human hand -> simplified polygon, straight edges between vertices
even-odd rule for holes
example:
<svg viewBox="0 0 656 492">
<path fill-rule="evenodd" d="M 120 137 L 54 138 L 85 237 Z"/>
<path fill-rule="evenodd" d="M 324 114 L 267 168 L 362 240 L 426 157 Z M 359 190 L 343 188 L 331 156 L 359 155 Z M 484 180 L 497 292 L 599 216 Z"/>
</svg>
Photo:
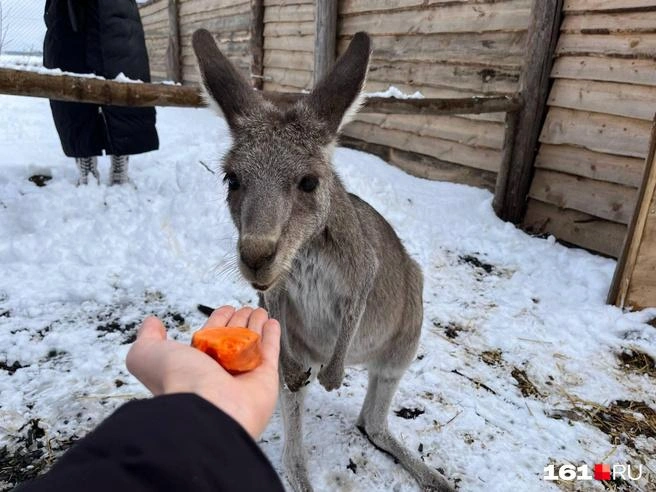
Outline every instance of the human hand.
<svg viewBox="0 0 656 492">
<path fill-rule="evenodd" d="M 278 360 L 280 341 L 280 325 L 276 320 L 268 318 L 267 310 L 246 307 L 236 310 L 230 306 L 223 306 L 213 312 L 203 327 L 246 326 L 262 336 L 261 342 L 262 364 L 250 372 L 233 376 L 226 371 L 211 357 L 196 349 L 178 342 L 166 339 L 166 331 L 160 319 L 151 316 L 145 319 L 135 341 L 127 355 L 126 360 L 127 369 L 155 395 L 178 393 L 195 393 L 221 409 L 235 420 L 255 439 L 263 432 L 275 408 L 278 392 Z"/>
</svg>

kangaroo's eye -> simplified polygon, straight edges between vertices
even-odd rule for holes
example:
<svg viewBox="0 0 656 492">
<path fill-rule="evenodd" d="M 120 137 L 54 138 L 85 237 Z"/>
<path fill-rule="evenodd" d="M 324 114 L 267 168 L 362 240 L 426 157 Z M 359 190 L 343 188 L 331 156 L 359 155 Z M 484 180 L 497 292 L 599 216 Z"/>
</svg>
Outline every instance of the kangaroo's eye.
<svg viewBox="0 0 656 492">
<path fill-rule="evenodd" d="M 225 174 L 224 180 L 227 184 L 230 191 L 234 191 L 239 189 L 241 184 L 235 173 L 231 172 Z"/>
<path fill-rule="evenodd" d="M 312 175 L 307 175 L 302 178 L 299 184 L 299 188 L 303 191 L 307 193 L 313 192 L 317 188 L 319 181 L 317 177 Z"/>
</svg>

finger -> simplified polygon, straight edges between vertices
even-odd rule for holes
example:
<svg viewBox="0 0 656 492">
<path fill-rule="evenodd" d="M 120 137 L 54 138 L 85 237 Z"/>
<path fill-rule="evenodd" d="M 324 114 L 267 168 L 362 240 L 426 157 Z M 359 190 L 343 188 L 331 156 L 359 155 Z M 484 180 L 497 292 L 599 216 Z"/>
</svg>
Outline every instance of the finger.
<svg viewBox="0 0 656 492">
<path fill-rule="evenodd" d="M 269 318 L 266 310 L 262 308 L 257 308 L 252 312 L 248 321 L 248 328 L 255 332 L 261 336 L 262 334 L 262 328 L 265 323 Z"/>
<path fill-rule="evenodd" d="M 157 318 L 153 316 L 149 316 L 144 321 L 138 333 L 136 341 L 132 345 L 126 357 L 126 366 L 129 372 L 139 379 L 152 392 L 156 394 L 161 391 L 161 385 L 154 381 L 150 381 L 154 378 L 149 377 L 149 373 L 152 368 L 151 354 L 156 345 L 166 341 L 166 331 L 161 321 Z"/>
<path fill-rule="evenodd" d="M 161 320 L 154 316 L 148 316 L 143 322 L 141 327 L 138 332 L 137 337 L 137 341 L 152 340 L 165 340 L 167 335 L 166 330 Z"/>
<path fill-rule="evenodd" d="M 280 347 L 281 328 L 279 322 L 274 319 L 270 319 L 264 323 L 262 331 L 262 345 L 261 345 L 264 362 L 277 372 Z"/>
<path fill-rule="evenodd" d="M 229 321 L 228 320 L 227 326 L 236 327 L 248 327 L 248 320 L 250 316 L 254 309 L 250 307 L 243 307 L 234 313 Z"/>
<path fill-rule="evenodd" d="M 225 327 L 230 319 L 233 315 L 235 311 L 234 307 L 226 305 L 214 310 L 204 325 L 202 329 L 208 328 Z"/>
</svg>

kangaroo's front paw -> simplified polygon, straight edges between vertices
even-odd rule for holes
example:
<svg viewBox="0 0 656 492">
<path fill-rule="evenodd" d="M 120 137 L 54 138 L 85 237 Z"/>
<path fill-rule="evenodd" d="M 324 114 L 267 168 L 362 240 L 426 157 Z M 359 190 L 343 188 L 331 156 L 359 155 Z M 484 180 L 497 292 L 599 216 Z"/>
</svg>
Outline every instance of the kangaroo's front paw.
<svg viewBox="0 0 656 492">
<path fill-rule="evenodd" d="M 308 384 L 311 374 L 311 367 L 304 371 L 300 369 L 292 371 L 284 371 L 284 381 L 288 389 L 293 392 L 296 392 L 304 386 Z"/>
<path fill-rule="evenodd" d="M 318 374 L 318 379 L 320 383 L 327 391 L 331 391 L 340 387 L 344 378 L 345 372 L 343 364 L 338 364 L 330 363 L 323 367 L 322 367 Z"/>
</svg>

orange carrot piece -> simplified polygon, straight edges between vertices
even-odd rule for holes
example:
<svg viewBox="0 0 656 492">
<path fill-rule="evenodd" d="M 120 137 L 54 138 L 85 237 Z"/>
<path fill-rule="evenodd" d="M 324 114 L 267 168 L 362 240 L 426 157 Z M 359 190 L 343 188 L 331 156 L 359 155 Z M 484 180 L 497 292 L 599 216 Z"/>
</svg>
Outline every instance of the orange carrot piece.
<svg viewBox="0 0 656 492">
<path fill-rule="evenodd" d="M 223 327 L 219 328 L 205 328 L 193 334 L 191 345 L 207 354 L 214 359 L 225 369 L 232 374 L 237 374 L 251 371 L 260 365 L 262 360 L 259 344 L 260 336 L 248 328 L 238 327 Z"/>
</svg>

